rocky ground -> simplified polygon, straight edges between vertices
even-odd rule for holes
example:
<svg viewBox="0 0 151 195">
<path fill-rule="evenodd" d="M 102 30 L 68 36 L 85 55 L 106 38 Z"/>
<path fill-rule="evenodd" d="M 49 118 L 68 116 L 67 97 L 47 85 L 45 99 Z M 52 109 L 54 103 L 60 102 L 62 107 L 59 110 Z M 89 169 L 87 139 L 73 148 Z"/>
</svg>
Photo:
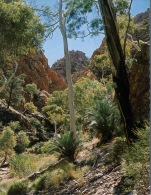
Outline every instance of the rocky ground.
<svg viewBox="0 0 151 195">
<path fill-rule="evenodd" d="M 57 191 L 54 187 L 50 187 L 49 192 L 41 192 L 36 195 L 136 195 L 135 189 L 132 193 L 132 191 L 126 192 L 122 192 L 122 187 L 123 183 L 128 183 L 128 178 L 124 178 L 122 173 L 121 171 L 121 167 L 120 165 L 116 165 L 116 166 L 111 163 L 108 164 L 110 165 L 105 165 L 107 162 L 109 158 L 110 153 L 112 149 L 112 143 L 108 144 L 103 150 L 99 147 L 94 147 L 94 143 L 87 145 L 85 145 L 85 150 L 80 155 L 79 153 L 79 158 L 81 161 L 77 163 L 77 167 L 82 167 L 86 165 L 90 166 L 90 168 L 88 172 L 84 174 L 84 180 L 82 184 L 80 181 L 72 180 L 69 178 L 66 180 L 62 182 L 62 187 L 58 190 Z M 88 160 L 84 160 L 89 155 L 93 154 L 93 159 Z M 121 183 L 122 180 L 122 185 Z"/>
<path fill-rule="evenodd" d="M 93 140 L 92 142 L 88 142 L 84 144 L 83 148 L 77 157 L 77 163 L 75 167 L 83 169 L 81 168 L 88 165 L 89 169 L 83 176 L 83 182 L 81 182 L 79 178 L 79 180 L 73 180 L 70 178 L 68 178 L 64 181 L 62 181 L 60 189 L 57 189 L 52 186 L 48 191 L 43 191 L 33 195 L 136 195 L 139 194 L 134 190 L 130 190 L 126 192 L 123 192 L 123 187 L 132 187 L 131 180 L 123 175 L 122 171 L 121 170 L 121 166 L 118 164 L 115 165 L 111 160 L 109 162 L 110 157 L 113 147 L 114 142 L 109 143 L 102 147 L 98 146 L 97 148 L 97 140 Z M 7 168 L 1 168 L 0 171 L 0 182 L 4 182 L 9 179 L 9 169 Z M 30 195 L 34 194 L 31 191 Z"/>
</svg>

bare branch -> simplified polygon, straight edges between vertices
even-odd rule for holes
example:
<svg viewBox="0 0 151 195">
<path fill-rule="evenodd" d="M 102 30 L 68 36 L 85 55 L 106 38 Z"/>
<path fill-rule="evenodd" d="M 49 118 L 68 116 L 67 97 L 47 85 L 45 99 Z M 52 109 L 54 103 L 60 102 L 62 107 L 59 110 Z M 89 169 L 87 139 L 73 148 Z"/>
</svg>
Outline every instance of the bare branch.
<svg viewBox="0 0 151 195">
<path fill-rule="evenodd" d="M 48 33 L 45 37 L 46 40 L 50 35 L 51 40 L 52 39 L 54 31 L 58 28 L 59 28 L 59 25 L 58 25 L 49 32 Z"/>
</svg>

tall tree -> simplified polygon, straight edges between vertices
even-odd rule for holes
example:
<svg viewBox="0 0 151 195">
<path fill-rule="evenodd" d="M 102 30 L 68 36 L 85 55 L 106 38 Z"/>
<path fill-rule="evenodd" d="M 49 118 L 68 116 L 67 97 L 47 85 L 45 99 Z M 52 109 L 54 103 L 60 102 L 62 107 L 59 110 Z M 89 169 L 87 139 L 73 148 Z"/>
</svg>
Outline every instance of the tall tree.
<svg viewBox="0 0 151 195">
<path fill-rule="evenodd" d="M 126 35 L 128 31 L 129 27 L 129 22 L 125 33 L 125 37 L 123 49 L 121 44 L 120 35 L 118 29 L 117 16 L 124 13 L 124 14 L 130 11 L 132 0 L 130 2 L 130 3 L 126 0 L 113 0 L 115 1 L 107 0 L 100 0 L 96 1 L 92 0 L 81 0 L 79 1 L 68 1 L 68 3 L 72 8 L 69 15 L 68 21 L 69 25 L 68 25 L 70 32 L 74 31 L 73 36 L 78 37 L 76 32 L 80 32 L 79 30 L 81 26 L 82 26 L 86 23 L 88 27 L 92 27 L 98 33 L 97 29 L 102 30 L 101 26 L 98 25 L 98 21 L 102 25 L 105 32 L 106 39 L 108 48 L 112 62 L 111 67 L 115 92 L 122 117 L 124 123 L 124 127 L 125 133 L 128 143 L 134 140 L 136 137 L 134 132 L 136 127 L 129 98 L 130 89 L 127 71 L 126 70 L 126 63 L 125 59 L 126 59 L 125 53 L 126 43 Z M 99 19 L 99 17 L 94 20 L 90 23 L 86 14 L 93 11 L 94 4 L 100 12 L 102 16 L 102 20 Z M 94 31 L 92 35 L 95 35 Z M 80 18 L 81 21 L 77 20 Z M 76 21 L 80 21 L 78 22 L 76 24 Z M 130 22 L 130 16 L 129 19 Z"/>
<path fill-rule="evenodd" d="M 64 12 L 63 13 L 62 4 L 62 0 L 59 0 L 59 24 L 61 33 L 63 38 L 64 50 L 65 57 L 66 61 L 66 75 L 68 87 L 68 99 L 69 105 L 70 121 L 70 129 L 73 134 L 73 138 L 76 139 L 76 125 L 75 120 L 74 105 L 73 88 L 72 80 L 71 75 L 71 71 L 70 56 L 68 47 L 68 43 L 66 29 L 66 16 Z"/>
<path fill-rule="evenodd" d="M 72 133 L 74 139 L 76 139 L 76 129 L 74 105 L 73 86 L 72 84 L 71 71 L 70 56 L 68 46 L 67 34 L 66 29 L 66 19 L 71 9 L 66 2 L 67 1 L 59 0 L 58 1 L 58 10 L 49 8 L 50 7 L 42 7 L 39 9 L 35 7 L 34 9 L 41 15 L 44 21 L 46 21 L 47 34 L 46 38 L 48 37 L 52 37 L 54 32 L 59 27 L 62 35 L 64 48 L 64 52 L 66 61 L 66 76 L 68 88 L 68 103 L 69 107 L 70 123 L 70 130 Z M 65 11 L 62 9 L 65 8 Z"/>
<path fill-rule="evenodd" d="M 135 129 L 135 123 L 129 98 L 130 90 L 129 82 L 127 73 L 126 69 L 125 58 L 125 53 L 122 48 L 121 44 L 120 39 L 117 22 L 114 8 L 111 0 L 98 0 L 103 22 L 108 48 L 112 61 L 111 65 L 112 71 L 113 81 L 116 95 L 118 103 L 122 116 L 124 122 L 126 138 L 129 143 L 136 138 L 134 131 Z"/>
</svg>

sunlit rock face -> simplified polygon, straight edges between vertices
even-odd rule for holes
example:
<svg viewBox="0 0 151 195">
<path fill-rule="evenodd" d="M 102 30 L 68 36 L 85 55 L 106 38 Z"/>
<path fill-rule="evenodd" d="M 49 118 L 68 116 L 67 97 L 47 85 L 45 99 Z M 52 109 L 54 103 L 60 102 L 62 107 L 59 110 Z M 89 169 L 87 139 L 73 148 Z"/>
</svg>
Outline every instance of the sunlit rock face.
<svg viewBox="0 0 151 195">
<path fill-rule="evenodd" d="M 107 48 L 106 38 L 103 38 L 102 42 L 99 48 L 94 51 L 91 57 L 91 63 L 90 61 L 91 65 L 91 68 L 90 68 L 94 75 L 99 79 L 103 77 L 103 78 L 107 78 L 110 74 L 111 76 L 111 69 L 102 69 L 102 66 L 95 65 L 95 57 L 98 56 L 102 55 L 106 52 Z"/>
<path fill-rule="evenodd" d="M 75 51 L 73 50 L 68 53 L 70 53 L 71 69 L 71 74 L 75 73 L 76 72 L 82 71 L 88 64 L 88 58 L 84 55 L 86 54 L 80 51 Z M 58 60 L 52 65 L 52 68 L 53 70 L 64 78 L 66 78 L 66 65 L 65 58 L 65 57 Z"/>
<path fill-rule="evenodd" d="M 17 74 L 22 74 L 22 73 L 26 75 L 25 79 L 25 83 L 27 84 L 30 83 L 34 83 L 37 85 L 38 89 L 47 91 L 47 92 L 51 93 L 56 90 L 61 90 L 66 88 L 66 85 L 63 79 L 56 74 L 58 73 L 55 72 L 49 67 L 47 58 L 46 58 L 42 52 L 37 51 L 36 53 L 32 53 L 26 56 L 23 56 L 20 58 L 19 65 L 17 72 Z"/>
</svg>

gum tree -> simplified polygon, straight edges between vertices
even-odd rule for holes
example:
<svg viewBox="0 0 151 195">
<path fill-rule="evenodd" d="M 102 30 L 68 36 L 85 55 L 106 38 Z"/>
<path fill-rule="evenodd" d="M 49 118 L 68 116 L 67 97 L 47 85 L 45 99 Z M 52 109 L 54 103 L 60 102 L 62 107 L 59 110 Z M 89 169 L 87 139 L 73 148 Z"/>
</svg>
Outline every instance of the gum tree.
<svg viewBox="0 0 151 195">
<path fill-rule="evenodd" d="M 76 126 L 75 117 L 74 104 L 73 87 L 71 75 L 71 69 L 70 56 L 68 47 L 68 43 L 66 27 L 66 21 L 67 17 L 70 12 L 71 8 L 72 7 L 68 6 L 67 2 L 62 0 L 58 0 L 57 3 L 57 9 L 48 7 L 43 8 L 43 7 L 39 9 L 40 8 L 33 8 L 38 11 L 36 12 L 40 14 L 41 14 L 43 19 L 46 23 L 47 33 L 46 38 L 48 37 L 52 37 L 54 32 L 57 28 L 59 28 L 63 39 L 64 53 L 66 61 L 66 76 L 68 88 L 68 104 L 69 108 L 70 126 L 70 130 L 74 139 L 76 139 Z"/>
<path fill-rule="evenodd" d="M 76 39 L 78 36 L 79 30 L 81 26 L 86 23 L 88 28 L 89 27 L 95 30 L 95 32 L 93 31 L 94 36 L 96 31 L 98 35 L 97 29 L 104 30 L 105 35 L 109 53 L 110 55 L 111 61 L 110 65 L 112 73 L 113 82 L 117 101 L 121 114 L 124 124 L 124 129 L 126 138 L 128 143 L 130 143 L 137 138 L 136 137 L 134 132 L 137 125 L 135 121 L 133 116 L 131 104 L 129 98 L 130 89 L 127 71 L 126 68 L 126 48 L 127 34 L 129 29 L 130 23 L 130 12 L 132 1 L 122 0 L 117 0 L 113 1 L 109 0 L 100 0 L 96 1 L 92 0 L 81 0 L 77 1 L 69 1 L 68 4 L 74 8 L 70 12 L 68 20 L 68 26 L 70 32 L 74 31 L 73 35 Z M 128 20 L 123 47 L 121 43 L 117 18 L 121 14 L 128 14 Z M 96 18 L 91 24 L 89 21 L 87 15 L 90 12 L 94 12 L 94 5 L 98 11 L 101 12 L 101 17 Z"/>
<path fill-rule="evenodd" d="M 129 98 L 130 90 L 128 75 L 126 69 L 125 57 L 126 37 L 125 40 L 124 45 L 124 49 L 122 49 L 118 27 L 115 11 L 113 4 L 110 0 L 98 0 L 99 5 L 102 17 L 102 19 L 104 27 L 108 49 L 111 57 L 112 62 L 111 64 L 114 87 L 117 100 L 124 123 L 125 129 L 125 133 L 127 140 L 129 143 L 136 138 L 136 137 L 134 133 L 135 125 L 136 125 L 134 119 L 132 111 L 132 109 Z M 131 5 L 132 1 L 131 1 L 130 6 L 131 8 Z M 129 24 L 128 22 L 128 26 L 129 28 Z"/>
<path fill-rule="evenodd" d="M 68 87 L 68 101 L 69 105 L 70 121 L 70 130 L 73 134 L 73 138 L 76 139 L 76 126 L 75 121 L 74 104 L 73 87 L 71 75 L 71 68 L 70 57 L 69 53 L 68 44 L 66 28 L 66 15 L 67 11 L 69 10 L 66 10 L 66 12 L 63 12 L 62 4 L 62 0 L 59 0 L 59 25 L 62 36 L 63 37 L 64 51 L 66 62 L 66 75 Z"/>
<path fill-rule="evenodd" d="M 25 3 L 21 0 L 8 1 L 6 0 L 0 0 L 0 21 L 1 25 L 0 32 L 0 73 L 5 79 L 5 81 L 1 87 L 0 85 L 0 92 L 2 92 L 15 75 L 18 65 L 17 60 L 20 55 L 24 55 L 39 48 L 43 39 L 44 33 L 44 25 L 41 23 L 39 18 L 35 13 L 32 8 L 31 8 Z M 11 62 L 14 73 L 8 78 L 5 75 L 6 64 L 10 63 Z M 13 64 L 15 65 L 15 69 L 14 71 Z"/>
</svg>

